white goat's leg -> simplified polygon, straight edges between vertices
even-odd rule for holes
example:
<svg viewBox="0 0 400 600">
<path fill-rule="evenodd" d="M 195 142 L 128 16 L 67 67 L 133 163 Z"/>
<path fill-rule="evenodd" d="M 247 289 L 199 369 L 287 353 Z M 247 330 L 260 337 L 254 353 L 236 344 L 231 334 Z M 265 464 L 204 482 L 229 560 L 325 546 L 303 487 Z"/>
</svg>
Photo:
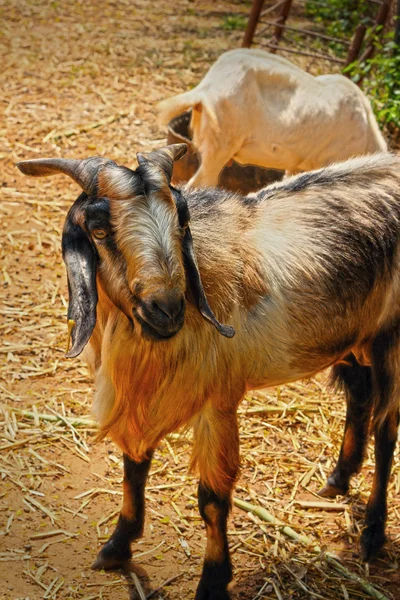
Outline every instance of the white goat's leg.
<svg viewBox="0 0 400 600">
<path fill-rule="evenodd" d="M 229 146 L 225 148 L 207 148 L 204 150 L 199 149 L 199 154 L 201 157 L 201 163 L 199 168 L 194 175 L 189 181 L 188 184 L 190 187 L 217 186 L 218 184 L 220 174 L 223 169 L 232 159 L 237 150 L 236 147 Z"/>
</svg>

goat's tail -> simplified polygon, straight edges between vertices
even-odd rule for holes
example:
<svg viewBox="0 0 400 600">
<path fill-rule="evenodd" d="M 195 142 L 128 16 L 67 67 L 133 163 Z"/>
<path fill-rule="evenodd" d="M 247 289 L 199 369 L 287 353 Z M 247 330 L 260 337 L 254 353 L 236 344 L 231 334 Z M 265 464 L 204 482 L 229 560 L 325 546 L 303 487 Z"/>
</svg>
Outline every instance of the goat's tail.
<svg viewBox="0 0 400 600">
<path fill-rule="evenodd" d="M 380 151 L 387 151 L 387 144 L 379 128 L 377 121 L 373 112 L 371 104 L 369 100 L 364 93 L 360 91 L 364 105 L 367 116 L 368 124 L 367 144 L 366 153 L 372 153 Z"/>
<path fill-rule="evenodd" d="M 372 415 L 372 429 L 381 428 L 388 416 L 399 413 L 400 385 L 399 379 L 400 365 L 400 331 L 381 332 L 372 343 L 371 366 L 360 365 L 353 354 L 346 356 L 345 362 L 334 366 L 332 370 L 331 383 L 337 388 L 345 392 L 349 412 L 360 421 Z"/>
<path fill-rule="evenodd" d="M 399 323 L 396 323 L 392 329 L 381 332 L 375 339 L 372 346 L 372 355 L 374 378 L 374 385 L 376 397 L 374 406 L 373 425 L 379 428 L 391 414 L 399 414 L 400 388 L 399 374 L 400 372 L 400 334 Z"/>
<path fill-rule="evenodd" d="M 201 95 L 194 89 L 161 101 L 157 105 L 159 124 L 167 124 L 170 120 L 196 105 L 201 101 Z"/>
<path fill-rule="evenodd" d="M 194 87 L 194 89 L 172 97 L 162 101 L 157 104 L 158 116 L 158 120 L 160 124 L 166 124 L 175 117 L 190 109 L 198 111 L 200 113 L 204 110 L 210 120 L 214 130 L 219 131 L 219 125 L 217 117 L 213 108 L 207 99 L 206 95 Z"/>
<path fill-rule="evenodd" d="M 331 374 L 331 386 L 337 390 L 345 393 L 347 404 L 354 403 L 361 408 L 362 406 L 371 405 L 372 409 L 373 397 L 373 388 L 371 367 L 360 365 L 352 353 L 345 357 L 343 363 L 334 365 Z"/>
</svg>

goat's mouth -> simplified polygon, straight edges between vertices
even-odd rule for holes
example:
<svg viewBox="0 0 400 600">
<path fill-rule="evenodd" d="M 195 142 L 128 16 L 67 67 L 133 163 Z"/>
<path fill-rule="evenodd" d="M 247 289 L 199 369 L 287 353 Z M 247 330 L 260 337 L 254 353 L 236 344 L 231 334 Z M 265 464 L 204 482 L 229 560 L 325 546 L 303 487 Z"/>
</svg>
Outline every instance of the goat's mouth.
<svg viewBox="0 0 400 600">
<path fill-rule="evenodd" d="M 176 335 L 179 332 L 183 325 L 183 321 L 176 326 L 173 330 L 169 329 L 160 328 L 146 320 L 134 309 L 133 313 L 135 318 L 141 327 L 143 336 L 146 340 L 147 339 L 154 341 L 165 341 L 170 339 Z"/>
</svg>

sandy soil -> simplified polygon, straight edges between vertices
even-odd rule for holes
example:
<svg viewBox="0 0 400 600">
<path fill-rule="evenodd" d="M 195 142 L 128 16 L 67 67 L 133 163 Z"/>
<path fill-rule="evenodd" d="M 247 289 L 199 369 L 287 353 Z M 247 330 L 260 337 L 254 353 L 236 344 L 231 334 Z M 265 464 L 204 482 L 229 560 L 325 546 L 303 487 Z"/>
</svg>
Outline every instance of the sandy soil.
<svg viewBox="0 0 400 600">
<path fill-rule="evenodd" d="M 4 0 L 0 5 L 0 113 L 0 195 L 0 295 L 2 319 L 0 325 L 0 600 L 52 598 L 116 600 L 139 597 L 131 574 L 92 572 L 89 567 L 115 524 L 121 499 L 121 456 L 109 440 L 95 446 L 90 413 L 92 385 L 85 366 L 79 359 L 66 361 L 66 280 L 59 247 L 65 211 L 77 195 L 76 185 L 62 177 L 40 180 L 24 178 L 14 166 L 18 160 L 46 155 L 80 157 L 104 155 L 130 166 L 135 165 L 135 153 L 163 145 L 167 132 L 156 124 L 154 105 L 158 100 L 193 86 L 222 51 L 237 46 L 242 33 L 223 28 L 229 15 L 249 12 L 249 2 L 183 0 L 179 3 L 118 0 L 54 2 L 39 0 Z M 386 551 L 368 573 L 359 559 L 357 541 L 373 470 L 371 455 L 356 480 L 350 496 L 326 507 L 306 508 L 297 503 L 313 499 L 337 457 L 344 415 L 344 399 L 326 389 L 323 376 L 316 381 L 300 383 L 248 397 L 241 408 L 242 473 L 235 495 L 266 507 L 277 519 L 310 536 L 314 544 L 338 553 L 350 571 L 365 578 L 391 598 L 400 598 L 399 470 L 396 458 L 390 492 L 389 540 Z M 132 572 L 137 573 L 148 598 L 192 599 L 200 573 L 206 536 L 196 506 L 196 478 L 186 475 L 191 440 L 178 438 L 161 444 L 152 467 L 147 495 L 147 517 L 144 538 L 135 545 Z M 235 574 L 231 598 L 357 599 L 370 597 L 359 586 L 334 572 L 317 552 L 290 541 L 279 527 L 270 526 L 234 507 L 229 527 Z M 66 418 L 82 418 L 82 422 L 71 428 Z"/>
</svg>

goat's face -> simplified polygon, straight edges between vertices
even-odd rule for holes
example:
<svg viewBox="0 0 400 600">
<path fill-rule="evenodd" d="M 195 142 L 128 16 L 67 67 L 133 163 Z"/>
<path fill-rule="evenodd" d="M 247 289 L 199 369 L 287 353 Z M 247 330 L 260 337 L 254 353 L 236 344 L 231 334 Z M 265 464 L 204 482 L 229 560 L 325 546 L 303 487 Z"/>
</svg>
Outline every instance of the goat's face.
<svg viewBox="0 0 400 600">
<path fill-rule="evenodd" d="M 175 335 L 181 328 L 184 322 L 185 306 L 186 277 L 182 249 L 182 242 L 188 223 L 188 215 L 180 225 L 177 207 L 172 196 L 174 192 L 169 192 L 167 198 L 154 194 L 142 194 L 138 188 L 135 194 L 124 200 L 118 199 L 96 198 L 85 209 L 85 224 L 98 256 L 98 273 L 100 284 L 108 296 L 130 319 L 134 319 L 141 327 L 144 336 L 157 340 L 165 340 Z M 140 187 L 141 179 L 133 181 L 135 187 Z"/>
<path fill-rule="evenodd" d="M 213 324 L 221 334 L 231 338 L 235 331 L 217 321 L 206 299 L 194 253 L 189 225 L 189 212 L 184 196 L 170 186 L 173 162 L 186 152 L 186 144 L 178 144 L 144 155 L 138 155 L 139 168 L 133 171 L 105 159 L 96 158 L 79 161 L 56 159 L 41 159 L 19 163 L 20 170 L 26 174 L 39 176 L 62 172 L 67 174 L 80 184 L 84 191 L 75 202 L 67 216 L 63 233 L 63 256 L 67 269 L 69 293 L 68 317 L 72 328 L 72 347 L 67 356 L 77 356 L 83 349 L 90 337 L 96 322 L 96 309 L 98 298 L 97 284 L 111 301 L 134 323 L 139 324 L 144 337 L 153 340 L 166 340 L 176 335 L 184 324 L 186 302 L 185 295 L 189 287 L 191 298 L 204 318 Z"/>
</svg>

